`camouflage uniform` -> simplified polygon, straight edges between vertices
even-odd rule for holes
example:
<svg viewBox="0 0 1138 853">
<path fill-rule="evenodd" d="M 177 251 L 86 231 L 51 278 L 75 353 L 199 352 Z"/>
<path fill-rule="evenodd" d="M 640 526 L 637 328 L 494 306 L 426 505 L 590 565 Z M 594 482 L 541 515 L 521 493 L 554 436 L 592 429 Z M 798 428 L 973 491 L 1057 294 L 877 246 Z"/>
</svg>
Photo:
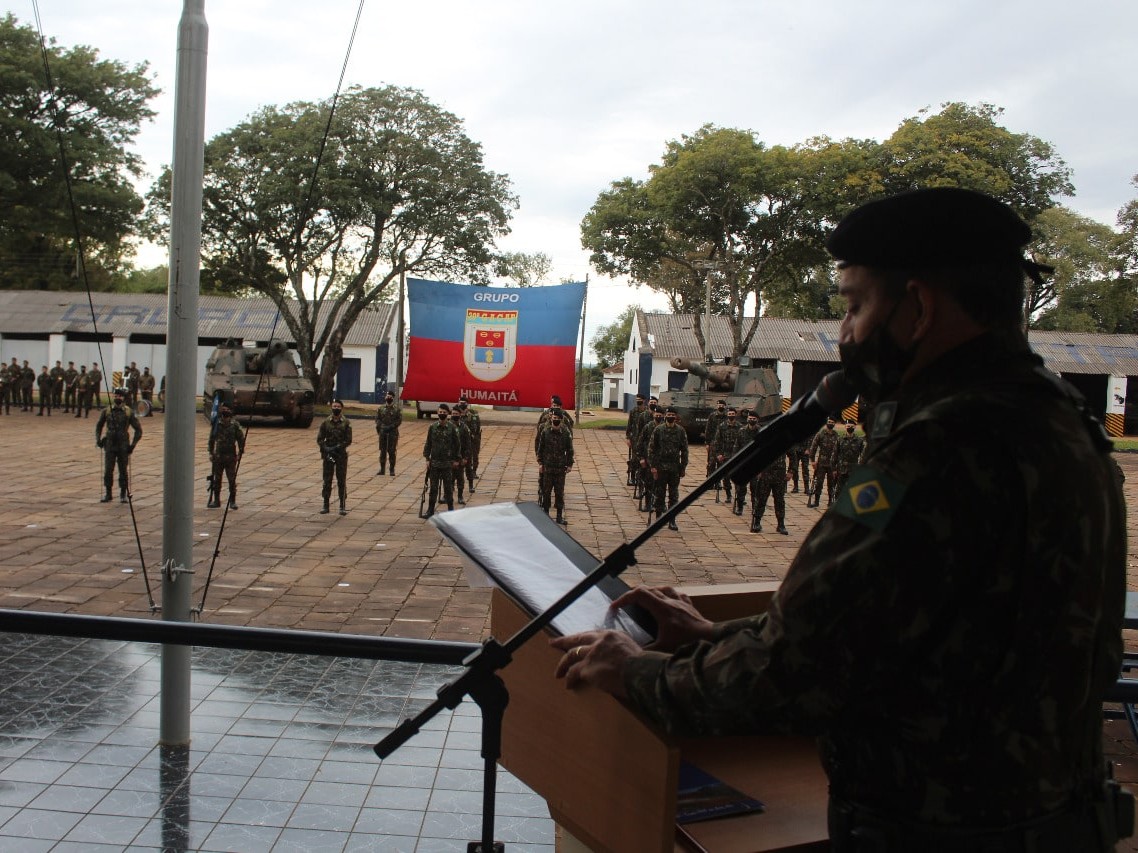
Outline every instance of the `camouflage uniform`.
<svg viewBox="0 0 1138 853">
<path fill-rule="evenodd" d="M 739 447 L 740 433 L 741 428 L 737 419 L 728 417 L 723 424 L 718 426 L 711 444 L 709 466 L 712 471 L 732 456 Z M 727 478 L 722 478 L 722 482 L 728 504 L 732 503 L 732 481 Z"/>
<path fill-rule="evenodd" d="M 137 378 L 137 388 L 142 400 L 151 404 L 147 411 L 146 417 L 151 417 L 153 414 L 153 392 L 156 384 L 154 376 L 149 372 L 149 368 L 144 368 L 144 372 Z"/>
<path fill-rule="evenodd" d="M 793 485 L 793 492 L 799 492 L 799 476 L 800 472 L 804 492 L 810 493 L 811 489 L 810 464 L 808 449 L 810 440 L 804 440 L 794 444 L 787 453 L 789 466 Z"/>
<path fill-rule="evenodd" d="M 380 466 L 378 472 L 379 476 L 388 471 L 391 477 L 395 477 L 395 468 L 400 426 L 402 422 L 402 413 L 400 404 L 393 399 L 379 407 L 376 414 L 375 427 L 378 437 Z"/>
<path fill-rule="evenodd" d="M 130 366 L 124 370 L 124 383 L 128 393 L 128 403 L 133 407 L 137 405 L 139 394 L 139 389 L 140 373 L 133 361 Z"/>
<path fill-rule="evenodd" d="M 75 417 L 88 416 L 91 406 L 93 393 L 93 384 L 90 374 L 86 372 L 86 366 L 81 366 L 80 372 L 76 380 L 76 385 L 78 401 L 75 412 Z"/>
<path fill-rule="evenodd" d="M 808 453 L 814 463 L 814 488 L 812 493 L 808 493 L 807 506 L 819 506 L 822 484 L 824 479 L 827 488 L 828 506 L 833 503 L 835 478 L 834 459 L 838 438 L 834 423 L 829 423 L 818 431 L 811 442 Z"/>
<path fill-rule="evenodd" d="M 93 405 L 98 408 L 101 408 L 101 393 L 102 375 L 98 365 L 93 364 L 92 369 L 88 372 L 89 382 L 89 390 L 93 397 Z M 87 409 L 91 409 L 92 403 L 89 399 L 87 403 Z"/>
<path fill-rule="evenodd" d="M 821 754 L 841 820 L 874 814 L 902 838 L 931 833 L 942 840 L 935 850 L 992 850 L 1060 850 L 1107 849 L 1028 835 L 1022 823 L 1052 815 L 1097 818 L 1105 808 L 1101 702 L 1120 671 L 1126 571 L 1126 512 L 1101 427 L 1080 416 L 1070 398 L 1078 393 L 1048 374 L 1038 358 L 987 333 L 926 366 L 898 395 L 891 433 L 875 437 L 865 468 L 858 468 L 835 505 L 809 533 L 766 614 L 715 625 L 715 640 L 683 646 L 675 655 L 650 654 L 628 661 L 623 678 L 631 706 L 674 735 L 793 733 L 819 736 Z M 958 834 L 987 827 L 1019 843 L 982 845 Z M 883 842 L 869 850 L 934 850 Z"/>
<path fill-rule="evenodd" d="M 245 448 L 245 433 L 235 419 L 223 416 L 212 429 L 208 442 L 208 450 L 212 464 L 213 498 L 207 506 L 214 507 L 220 506 L 221 474 L 225 474 L 229 489 L 228 501 L 230 509 L 237 509 L 236 496 L 236 480 L 238 464 Z"/>
<path fill-rule="evenodd" d="M 737 489 L 733 509 L 734 515 L 741 516 L 745 507 L 747 488 L 750 490 L 753 508 L 758 490 L 758 474 L 748 482 L 746 487 L 740 485 Z M 740 427 L 737 449 L 752 442 L 760 430 L 760 426 L 756 420 L 752 422 L 748 419 L 747 423 Z"/>
<path fill-rule="evenodd" d="M 462 461 L 460 432 L 449 421 L 434 421 L 428 429 L 423 451 L 423 455 L 428 463 L 429 488 L 427 517 L 434 513 L 436 503 L 441 495 L 449 510 L 454 510 L 453 496 L 454 474 Z M 440 496 L 440 483 L 443 489 Z"/>
<path fill-rule="evenodd" d="M 51 376 L 45 365 L 36 379 L 39 396 L 39 407 L 38 416 L 42 416 L 46 407 L 48 417 L 52 413 L 53 385 L 54 381 Z"/>
<path fill-rule="evenodd" d="M 349 420 L 341 415 L 340 417 L 330 416 L 321 424 L 317 437 L 317 441 L 323 462 L 323 475 L 322 494 L 323 504 L 322 513 L 328 513 L 334 473 L 336 480 L 340 515 L 346 514 L 346 484 L 348 453 L 347 448 L 352 444 L 352 428 Z"/>
<path fill-rule="evenodd" d="M 669 508 L 678 502 L 679 483 L 685 473 L 688 462 L 688 443 L 686 431 L 677 421 L 668 424 L 666 415 L 665 423 L 656 427 L 653 431 L 648 446 L 648 466 L 655 480 L 655 509 L 657 513 L 663 513 L 666 495 Z"/>
<path fill-rule="evenodd" d="M 22 410 L 31 412 L 33 406 L 33 389 L 36 384 L 36 373 L 28 364 L 25 359 L 24 365 L 20 372 L 20 390 L 22 402 Z"/>
<path fill-rule="evenodd" d="M 645 511 L 650 511 L 654 504 L 654 482 L 648 462 L 648 449 L 652 434 L 658 426 L 663 425 L 663 413 L 661 412 L 658 420 L 653 414 L 644 419 L 638 433 L 637 445 L 638 473 L 640 484 L 641 508 Z"/>
<path fill-rule="evenodd" d="M 840 434 L 834 456 L 835 484 L 835 494 L 840 494 L 849 478 L 852 468 L 860 462 L 865 445 L 865 440 L 849 429 L 845 434 Z"/>
<path fill-rule="evenodd" d="M 560 523 L 565 523 L 563 517 L 565 476 L 574 463 L 573 442 L 573 435 L 563 421 L 555 427 L 552 423 L 541 430 L 536 444 L 535 453 L 541 472 L 542 491 L 540 498 L 541 505 L 548 515 L 552 491 L 556 513 L 556 520 Z"/>
<path fill-rule="evenodd" d="M 52 408 L 59 409 L 63 407 L 63 396 L 64 382 L 66 371 L 62 368 L 61 364 L 58 360 L 55 367 L 50 370 L 50 375 L 52 379 L 51 394 L 51 400 Z"/>
<path fill-rule="evenodd" d="M 120 494 L 120 502 L 127 502 L 128 476 L 127 468 L 130 455 L 142 436 L 142 427 L 131 409 L 124 405 L 112 405 L 103 411 L 97 423 L 95 434 L 97 445 L 104 450 L 104 484 L 105 492 L 102 502 L 110 502 L 114 470 L 118 466 Z M 128 429 L 133 430 L 133 441 L 128 434 Z M 106 436 L 101 435 L 106 427 Z"/>
<path fill-rule="evenodd" d="M 477 411 L 464 404 L 461 409 L 460 418 L 470 432 L 470 453 L 465 468 L 465 473 L 469 486 L 469 490 L 472 495 L 475 491 L 474 480 L 479 477 L 478 472 L 482 434 L 480 417 Z"/>
<path fill-rule="evenodd" d="M 461 505 L 465 505 L 464 491 L 465 485 L 464 472 L 471 456 L 472 436 L 469 428 L 455 407 L 455 412 L 450 418 L 450 424 L 459 434 L 459 465 L 453 472 L 457 495 L 457 502 Z"/>
<path fill-rule="evenodd" d="M 712 448 L 717 429 L 727 421 L 727 409 L 724 403 L 723 405 L 717 405 L 716 409 L 710 412 L 707 419 L 703 436 L 707 454 L 706 466 L 706 475 L 710 476 L 717 466 Z"/>
<path fill-rule="evenodd" d="M 754 484 L 755 490 L 752 495 L 752 511 L 751 532 L 761 532 L 761 522 L 769 499 L 773 496 L 773 500 L 778 533 L 788 535 L 785 523 L 785 500 L 787 477 L 786 455 L 781 455 L 755 477 Z"/>
<path fill-rule="evenodd" d="M 79 374 L 75 369 L 72 361 L 69 366 L 64 375 L 65 388 L 64 393 L 64 413 L 68 413 L 73 409 L 77 410 L 78 406 L 77 395 L 77 381 Z"/>
<path fill-rule="evenodd" d="M 639 473 L 639 460 L 636 453 L 639 429 L 641 425 L 641 417 L 646 408 L 644 402 L 642 398 L 636 401 L 636 407 L 629 413 L 625 433 L 626 444 L 628 451 L 627 484 L 634 485 Z"/>
<path fill-rule="evenodd" d="M 0 368 L 0 413 L 5 414 L 10 414 L 11 400 L 11 385 L 8 373 L 6 369 Z"/>
</svg>

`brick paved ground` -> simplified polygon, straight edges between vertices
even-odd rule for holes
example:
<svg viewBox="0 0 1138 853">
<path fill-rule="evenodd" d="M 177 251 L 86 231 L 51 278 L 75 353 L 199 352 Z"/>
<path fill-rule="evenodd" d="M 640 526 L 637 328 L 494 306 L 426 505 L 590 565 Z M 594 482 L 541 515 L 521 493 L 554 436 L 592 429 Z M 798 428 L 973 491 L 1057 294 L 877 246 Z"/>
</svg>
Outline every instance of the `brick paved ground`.
<svg viewBox="0 0 1138 853">
<path fill-rule="evenodd" d="M 286 627 L 417 638 L 476 641 L 486 636 L 488 593 L 467 587 L 458 558 L 431 526 L 417 517 L 424 465 L 420 454 L 427 421 L 404 423 L 397 477 L 377 477 L 376 435 L 369 420 L 354 420 L 356 442 L 349 465 L 349 515 L 320 515 L 320 464 L 315 445 L 316 429 L 296 430 L 270 424 L 254 423 L 240 477 L 239 510 L 230 512 L 222 533 L 222 511 L 205 509 L 206 421 L 199 421 L 194 602 L 198 601 L 221 537 L 202 621 L 265 627 Z M 156 596 L 160 587 L 163 415 L 143 420 L 145 435 L 133 459 L 133 505 L 100 504 L 102 455 L 93 444 L 95 419 L 15 413 L 0 418 L 0 437 L 6 449 L 0 461 L 0 607 L 101 615 L 144 616 L 149 612 L 131 510 L 142 542 L 142 552 Z M 820 511 L 806 508 L 802 494 L 788 494 L 788 536 L 748 533 L 746 517 L 737 519 L 708 495 L 680 520 L 680 533 L 664 531 L 639 551 L 639 563 L 625 575 L 629 583 L 720 583 L 779 578 Z M 620 431 L 578 430 L 576 446 L 577 465 L 567 484 L 569 532 L 594 553 L 602 556 L 640 532 L 644 523 L 624 483 L 625 445 Z M 484 413 L 483 474 L 470 504 L 534 499 L 536 478 L 532 457 L 532 413 Z M 1107 723 L 1108 744 L 1123 779 L 1138 781 L 1138 751 L 1123 723 Z M 1138 497 L 1138 454 L 1120 454 L 1131 505 Z M 1129 588 L 1138 589 L 1138 535 L 1130 518 Z M 692 475 L 702 468 L 703 447 L 693 447 Z M 1129 649 L 1138 652 L 1138 636 L 1127 636 Z"/>
</svg>

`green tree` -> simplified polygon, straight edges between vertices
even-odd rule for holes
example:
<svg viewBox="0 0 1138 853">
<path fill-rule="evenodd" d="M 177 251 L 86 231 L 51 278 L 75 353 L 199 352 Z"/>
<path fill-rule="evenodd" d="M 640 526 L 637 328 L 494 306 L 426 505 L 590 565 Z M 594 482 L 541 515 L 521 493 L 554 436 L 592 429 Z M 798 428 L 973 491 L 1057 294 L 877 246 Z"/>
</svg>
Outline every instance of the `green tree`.
<svg viewBox="0 0 1138 853">
<path fill-rule="evenodd" d="M 610 367 L 620 362 L 628 348 L 632 328 L 637 312 L 641 310 L 639 305 L 633 304 L 625 308 L 612 323 L 599 327 L 590 341 L 591 346 L 602 369 Z"/>
<path fill-rule="evenodd" d="M 1093 331 L 1112 332 L 1123 322 L 1118 312 L 1127 312 L 1126 307 L 1118 303 L 1118 294 L 1110 295 L 1112 280 L 1117 278 L 1116 257 L 1119 235 L 1108 226 L 1081 216 L 1062 206 L 1041 212 L 1034 221 L 1032 252 L 1038 261 L 1056 268 L 1054 274 L 1047 276 L 1041 285 L 1032 284 L 1025 307 L 1028 320 L 1038 319 L 1038 327 L 1070 331 Z"/>
<path fill-rule="evenodd" d="M 1074 195 L 1069 169 L 1050 144 L 1028 133 L 1014 133 L 999 123 L 1004 111 L 990 104 L 969 105 L 953 101 L 943 104 L 939 113 L 929 115 L 927 110 L 903 121 L 895 132 L 881 146 L 881 165 L 884 190 L 889 193 L 924 187 L 955 186 L 989 193 L 1008 203 L 1030 223 L 1042 212 L 1054 206 L 1058 198 Z"/>
<path fill-rule="evenodd" d="M 252 291 L 271 297 L 296 342 L 304 373 L 315 383 L 321 402 L 330 399 L 345 336 L 362 312 L 384 297 L 401 273 L 486 282 L 495 239 L 507 232 L 510 213 L 516 206 L 507 177 L 484 169 L 481 147 L 465 135 L 461 120 L 433 104 L 416 89 L 390 87 L 348 90 L 338 101 L 315 182 L 313 175 L 332 104 L 303 102 L 264 109 L 207 143 L 203 215 L 203 256 L 212 286 L 232 293 Z M 169 176 L 151 192 L 152 222 L 165 227 Z"/>
<path fill-rule="evenodd" d="M 150 81 L 145 63 L 134 66 L 103 58 L 91 47 L 60 48 L 53 39 L 42 46 L 37 32 L 8 14 L 0 19 L 0 287 L 62 290 L 84 288 L 83 272 L 94 289 L 107 289 L 133 249 L 130 244 L 143 203 L 131 184 L 142 175 L 141 160 L 127 150 L 144 122 L 154 115 L 147 103 L 159 93 Z M 81 264 L 76 230 L 84 250 Z M 45 77 L 45 53 L 51 84 Z"/>
<path fill-rule="evenodd" d="M 541 253 L 529 253 L 514 252 L 499 254 L 494 261 L 494 275 L 503 280 L 506 286 L 527 287 L 540 286 L 548 276 L 552 268 L 552 262 L 548 255 Z"/>
</svg>

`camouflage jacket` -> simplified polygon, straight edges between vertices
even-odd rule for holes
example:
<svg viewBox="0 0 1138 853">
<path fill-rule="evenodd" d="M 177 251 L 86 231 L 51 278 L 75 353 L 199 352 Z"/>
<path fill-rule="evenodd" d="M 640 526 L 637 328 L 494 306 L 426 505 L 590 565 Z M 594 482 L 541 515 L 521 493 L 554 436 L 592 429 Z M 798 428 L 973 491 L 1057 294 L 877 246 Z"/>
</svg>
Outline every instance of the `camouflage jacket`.
<svg viewBox="0 0 1138 853">
<path fill-rule="evenodd" d="M 665 422 L 654 430 L 648 445 L 648 464 L 650 468 L 667 469 L 685 469 L 688 463 L 688 443 L 686 431 L 678 424 L 669 425 Z"/>
<path fill-rule="evenodd" d="M 725 460 L 734 454 L 739 445 L 741 426 L 736 422 L 726 421 L 717 428 L 712 444 L 711 449 L 713 456 L 723 455 Z"/>
<path fill-rule="evenodd" d="M 727 422 L 726 409 L 721 413 L 717 409 L 711 411 L 707 419 L 704 432 L 704 441 L 710 447 L 713 445 L 716 435 L 718 429 Z"/>
<path fill-rule="evenodd" d="M 105 427 L 106 431 L 104 448 L 108 451 L 119 451 L 131 448 L 138 443 L 142 436 L 142 428 L 138 419 L 129 406 L 112 406 L 103 410 L 96 425 L 96 442 L 101 439 Z M 132 428 L 134 435 L 132 441 L 128 433 Z"/>
<path fill-rule="evenodd" d="M 573 441 L 573 433 L 562 424 L 557 427 L 550 426 L 543 428 L 539 436 L 536 449 L 537 462 L 548 470 L 559 471 L 564 470 L 572 466 L 574 462 Z"/>
<path fill-rule="evenodd" d="M 51 369 L 49 373 L 52 379 L 52 388 L 62 388 L 66 375 L 66 371 L 60 366 L 56 366 Z"/>
<path fill-rule="evenodd" d="M 961 827 L 1001 827 L 1060 809 L 1102 787 L 1102 700 L 1120 670 L 1126 577 L 1126 511 L 1100 428 L 1078 413 L 1071 388 L 1048 373 L 1035 355 L 986 334 L 953 350 L 908 381 L 898 398 L 877 407 L 896 406 L 891 432 L 875 436 L 866 466 L 855 470 L 847 488 L 806 537 L 767 613 L 715 626 L 715 641 L 690 644 L 671 656 L 652 652 L 628 662 L 624 680 L 632 706 L 670 732 L 708 734 L 795 732 L 817 736 L 833 794 L 890 817 Z"/>
<path fill-rule="evenodd" d="M 321 423 L 316 440 L 321 452 L 325 453 L 329 448 L 337 448 L 346 456 L 346 448 L 352 444 L 352 427 L 348 418 L 341 416 L 338 422 L 330 416 Z"/>
<path fill-rule="evenodd" d="M 855 433 L 851 434 L 844 434 L 839 436 L 833 458 L 833 467 L 840 472 L 847 473 L 858 463 L 864 446 L 864 439 Z"/>
<path fill-rule="evenodd" d="M 64 377 L 66 386 L 69 388 L 74 387 L 80 373 L 73 368 L 68 368 L 65 372 Z"/>
<path fill-rule="evenodd" d="M 212 430 L 208 442 L 208 451 L 211 456 L 215 455 L 221 458 L 235 458 L 238 454 L 238 449 L 243 454 L 245 446 L 245 433 L 235 419 L 231 419 L 228 425 L 221 419 Z"/>
<path fill-rule="evenodd" d="M 781 454 L 757 475 L 757 480 L 763 483 L 774 486 L 785 483 L 788 472 L 786 454 Z"/>
<path fill-rule="evenodd" d="M 459 432 L 448 420 L 447 422 L 433 421 L 428 429 L 423 450 L 423 455 L 431 467 L 440 468 L 450 467 L 454 463 L 462 459 Z"/>
<path fill-rule="evenodd" d="M 397 433 L 402 421 L 402 413 L 400 405 L 394 402 L 390 404 L 385 403 L 378 408 L 375 420 L 375 428 L 377 433 Z"/>
<path fill-rule="evenodd" d="M 830 428 L 824 425 L 816 434 L 811 442 L 808 452 L 811 459 L 820 465 L 829 466 L 833 465 L 835 451 L 837 447 L 838 435 L 836 428 Z"/>
<path fill-rule="evenodd" d="M 460 419 L 469 431 L 472 447 L 476 447 L 480 446 L 481 438 L 481 427 L 480 416 L 473 410 L 468 407 L 466 412 Z"/>
<path fill-rule="evenodd" d="M 625 433 L 626 440 L 630 442 L 631 448 L 636 446 L 639 430 L 642 425 L 641 417 L 646 407 L 635 408 L 629 413 Z"/>
<path fill-rule="evenodd" d="M 648 418 L 642 425 L 638 433 L 637 444 L 636 448 L 637 454 L 637 458 L 647 461 L 649 445 L 652 435 L 658 425 L 654 418 Z M 659 425 L 663 425 L 661 420 Z"/>
<path fill-rule="evenodd" d="M 41 395 L 45 395 L 51 391 L 54 384 L 54 380 L 50 374 L 46 372 L 42 372 L 36 376 L 36 384 Z"/>
<path fill-rule="evenodd" d="M 138 390 L 141 392 L 152 392 L 156 384 L 154 375 L 149 373 L 143 373 L 138 376 L 137 383 Z"/>
</svg>

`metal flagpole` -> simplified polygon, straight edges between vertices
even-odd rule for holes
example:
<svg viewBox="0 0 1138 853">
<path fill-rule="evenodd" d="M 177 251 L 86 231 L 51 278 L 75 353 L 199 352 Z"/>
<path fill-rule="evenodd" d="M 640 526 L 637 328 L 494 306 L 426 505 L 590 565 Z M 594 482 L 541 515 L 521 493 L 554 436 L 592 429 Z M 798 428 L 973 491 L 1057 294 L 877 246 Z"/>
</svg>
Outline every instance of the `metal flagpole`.
<svg viewBox="0 0 1138 853">
<path fill-rule="evenodd" d="M 576 406 L 575 419 L 576 423 L 580 424 L 581 404 L 581 388 L 582 382 L 583 360 L 585 348 L 585 324 L 587 312 L 588 275 L 585 276 L 585 290 L 582 305 L 581 323 L 580 344 L 580 353 L 578 362 L 576 386 Z"/>
<path fill-rule="evenodd" d="M 199 291 L 208 27 L 204 13 L 204 0 L 184 0 L 178 35 L 172 175 L 167 344 L 168 348 L 167 395 L 165 416 L 163 510 L 162 620 L 189 623 L 191 616 L 191 588 L 195 423 Z M 190 646 L 163 645 L 161 654 L 160 743 L 164 745 L 188 745 L 190 738 Z"/>
</svg>

